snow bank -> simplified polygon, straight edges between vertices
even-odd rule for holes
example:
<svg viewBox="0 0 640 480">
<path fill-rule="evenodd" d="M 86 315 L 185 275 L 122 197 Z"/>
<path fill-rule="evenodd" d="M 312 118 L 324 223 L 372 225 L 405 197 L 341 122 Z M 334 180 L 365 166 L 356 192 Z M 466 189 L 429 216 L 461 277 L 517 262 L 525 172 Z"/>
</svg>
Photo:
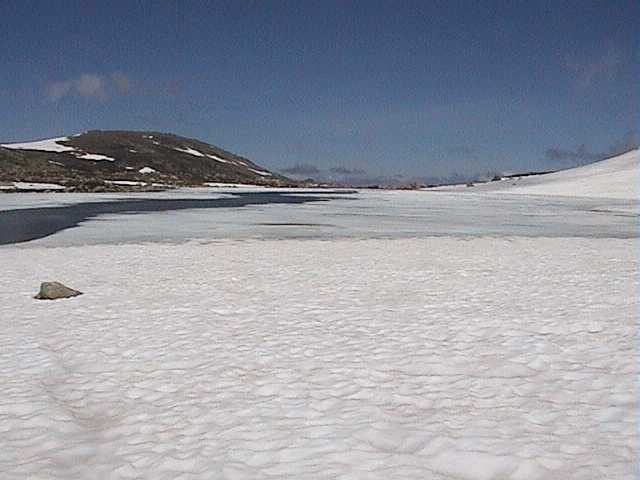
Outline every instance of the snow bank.
<svg viewBox="0 0 640 480">
<path fill-rule="evenodd" d="M 57 152 L 68 152 L 77 150 L 73 147 L 62 145 L 57 142 L 70 141 L 69 137 L 60 137 L 54 138 L 30 142 L 5 144 L 0 145 L 2 147 L 12 149 L 18 149 L 33 150 Z"/>
<path fill-rule="evenodd" d="M 110 184 L 124 186 L 143 186 L 147 185 L 147 183 L 139 181 L 116 180 L 115 180 L 105 180 L 105 183 Z"/>
<path fill-rule="evenodd" d="M 634 478 L 637 406 L 635 390 L 636 241 L 608 239 L 482 238 L 474 239 L 428 238 L 408 240 L 259 241 L 52 248 L 2 247 L 0 253 L 4 286 L 0 291 L 0 452 L 2 479 L 47 478 L 173 479 L 252 478 L 476 479 L 481 480 Z M 53 278 L 86 292 L 82 297 L 45 304 L 31 299 L 40 281 Z"/>
<path fill-rule="evenodd" d="M 40 190 L 44 191 L 51 190 L 63 190 L 66 188 L 63 186 L 58 184 L 48 183 L 39 183 L 17 182 L 13 182 L 14 189 L 19 190 Z"/>
</svg>

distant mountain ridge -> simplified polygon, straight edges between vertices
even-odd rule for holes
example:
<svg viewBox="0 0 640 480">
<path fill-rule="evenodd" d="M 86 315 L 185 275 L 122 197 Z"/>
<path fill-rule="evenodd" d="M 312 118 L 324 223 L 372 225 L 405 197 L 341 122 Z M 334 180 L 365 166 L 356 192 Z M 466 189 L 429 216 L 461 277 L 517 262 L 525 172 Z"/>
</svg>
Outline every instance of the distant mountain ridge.
<svg viewBox="0 0 640 480">
<path fill-rule="evenodd" d="M 29 142 L 0 144 L 0 181 L 6 185 L 12 182 L 41 182 L 60 185 L 69 190 L 80 191 L 95 191 L 151 188 L 169 186 L 194 186 L 209 183 L 236 183 L 281 186 L 291 185 L 297 182 L 271 172 L 247 159 L 205 142 L 168 133 L 128 131 L 103 131 L 95 130 L 76 135 Z"/>
</svg>

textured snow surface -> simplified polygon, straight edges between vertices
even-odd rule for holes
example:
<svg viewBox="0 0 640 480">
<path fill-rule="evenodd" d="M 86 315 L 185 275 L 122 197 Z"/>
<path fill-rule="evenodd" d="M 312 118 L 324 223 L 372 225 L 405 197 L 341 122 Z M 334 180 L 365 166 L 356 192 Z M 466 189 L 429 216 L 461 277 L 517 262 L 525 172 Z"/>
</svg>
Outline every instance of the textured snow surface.
<svg viewBox="0 0 640 480">
<path fill-rule="evenodd" d="M 5 144 L 0 145 L 2 147 L 12 149 L 20 149 L 33 150 L 57 152 L 66 152 L 77 150 L 73 147 L 62 145 L 57 142 L 66 141 L 70 141 L 69 137 L 59 137 L 57 138 L 53 138 L 30 142 Z"/>
<path fill-rule="evenodd" d="M 105 245 L 51 248 L 28 246 L 0 248 L 4 289 L 0 289 L 0 470 L 2 479 L 322 479 L 633 479 L 637 408 L 635 392 L 636 240 L 627 239 L 569 238 L 431 238 L 424 239 L 219 241 L 206 243 Z M 32 300 L 40 281 L 56 279 L 86 293 L 79 298 L 51 302 Z"/>
</svg>

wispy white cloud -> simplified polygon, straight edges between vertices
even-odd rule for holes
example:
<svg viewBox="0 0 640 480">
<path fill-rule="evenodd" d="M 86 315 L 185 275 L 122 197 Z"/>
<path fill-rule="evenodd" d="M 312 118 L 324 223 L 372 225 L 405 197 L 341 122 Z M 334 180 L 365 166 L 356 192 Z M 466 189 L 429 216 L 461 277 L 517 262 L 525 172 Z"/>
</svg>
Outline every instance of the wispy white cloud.
<svg viewBox="0 0 640 480">
<path fill-rule="evenodd" d="M 102 75 L 94 73 L 82 73 L 78 77 L 61 81 L 50 82 L 46 87 L 45 92 L 48 99 L 53 102 L 57 102 L 66 97 L 76 96 L 88 99 L 105 100 L 114 95 L 124 95 L 130 93 L 131 89 L 131 82 L 129 78 L 125 73 L 119 72 L 115 72 L 109 75 Z"/>
<path fill-rule="evenodd" d="M 91 98 L 105 99 L 107 95 L 106 92 L 105 80 L 101 76 L 93 74 L 82 74 L 75 82 L 75 87 L 78 94 L 84 97 Z"/>
<path fill-rule="evenodd" d="M 53 82 L 47 85 L 47 96 L 50 100 L 55 102 L 68 95 L 73 88 L 73 81 L 59 81 L 57 82 Z"/>
</svg>

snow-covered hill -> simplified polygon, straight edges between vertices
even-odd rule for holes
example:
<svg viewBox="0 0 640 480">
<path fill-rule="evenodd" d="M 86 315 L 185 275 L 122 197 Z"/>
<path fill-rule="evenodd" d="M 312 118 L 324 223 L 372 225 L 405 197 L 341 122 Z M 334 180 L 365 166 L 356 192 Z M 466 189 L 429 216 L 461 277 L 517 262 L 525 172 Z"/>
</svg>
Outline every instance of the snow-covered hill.
<svg viewBox="0 0 640 480">
<path fill-rule="evenodd" d="M 91 131 L 82 134 L 28 142 L 0 144 L 0 182 L 35 182 L 54 183 L 78 190 L 91 190 L 110 189 L 125 182 L 134 182 L 138 185 L 196 185 L 208 182 L 261 184 L 266 185 L 280 185 L 289 181 L 244 158 L 204 142 L 171 134 L 151 132 L 115 131 Z"/>
<path fill-rule="evenodd" d="M 454 190 L 458 189 L 473 192 L 502 192 L 512 194 L 547 195 L 579 197 L 589 197 L 623 199 L 638 199 L 638 171 L 640 159 L 638 148 L 625 153 L 587 165 L 547 174 L 505 178 L 501 180 L 482 184 L 477 184 L 472 188 L 464 186 L 441 187 L 437 190 Z"/>
<path fill-rule="evenodd" d="M 636 199 L 638 192 L 637 188 L 639 159 L 639 150 L 635 149 L 626 153 L 591 164 L 554 173 L 523 178 L 517 180 L 511 179 L 506 181 L 509 193 L 590 197 L 602 197 L 626 199 Z"/>
</svg>

